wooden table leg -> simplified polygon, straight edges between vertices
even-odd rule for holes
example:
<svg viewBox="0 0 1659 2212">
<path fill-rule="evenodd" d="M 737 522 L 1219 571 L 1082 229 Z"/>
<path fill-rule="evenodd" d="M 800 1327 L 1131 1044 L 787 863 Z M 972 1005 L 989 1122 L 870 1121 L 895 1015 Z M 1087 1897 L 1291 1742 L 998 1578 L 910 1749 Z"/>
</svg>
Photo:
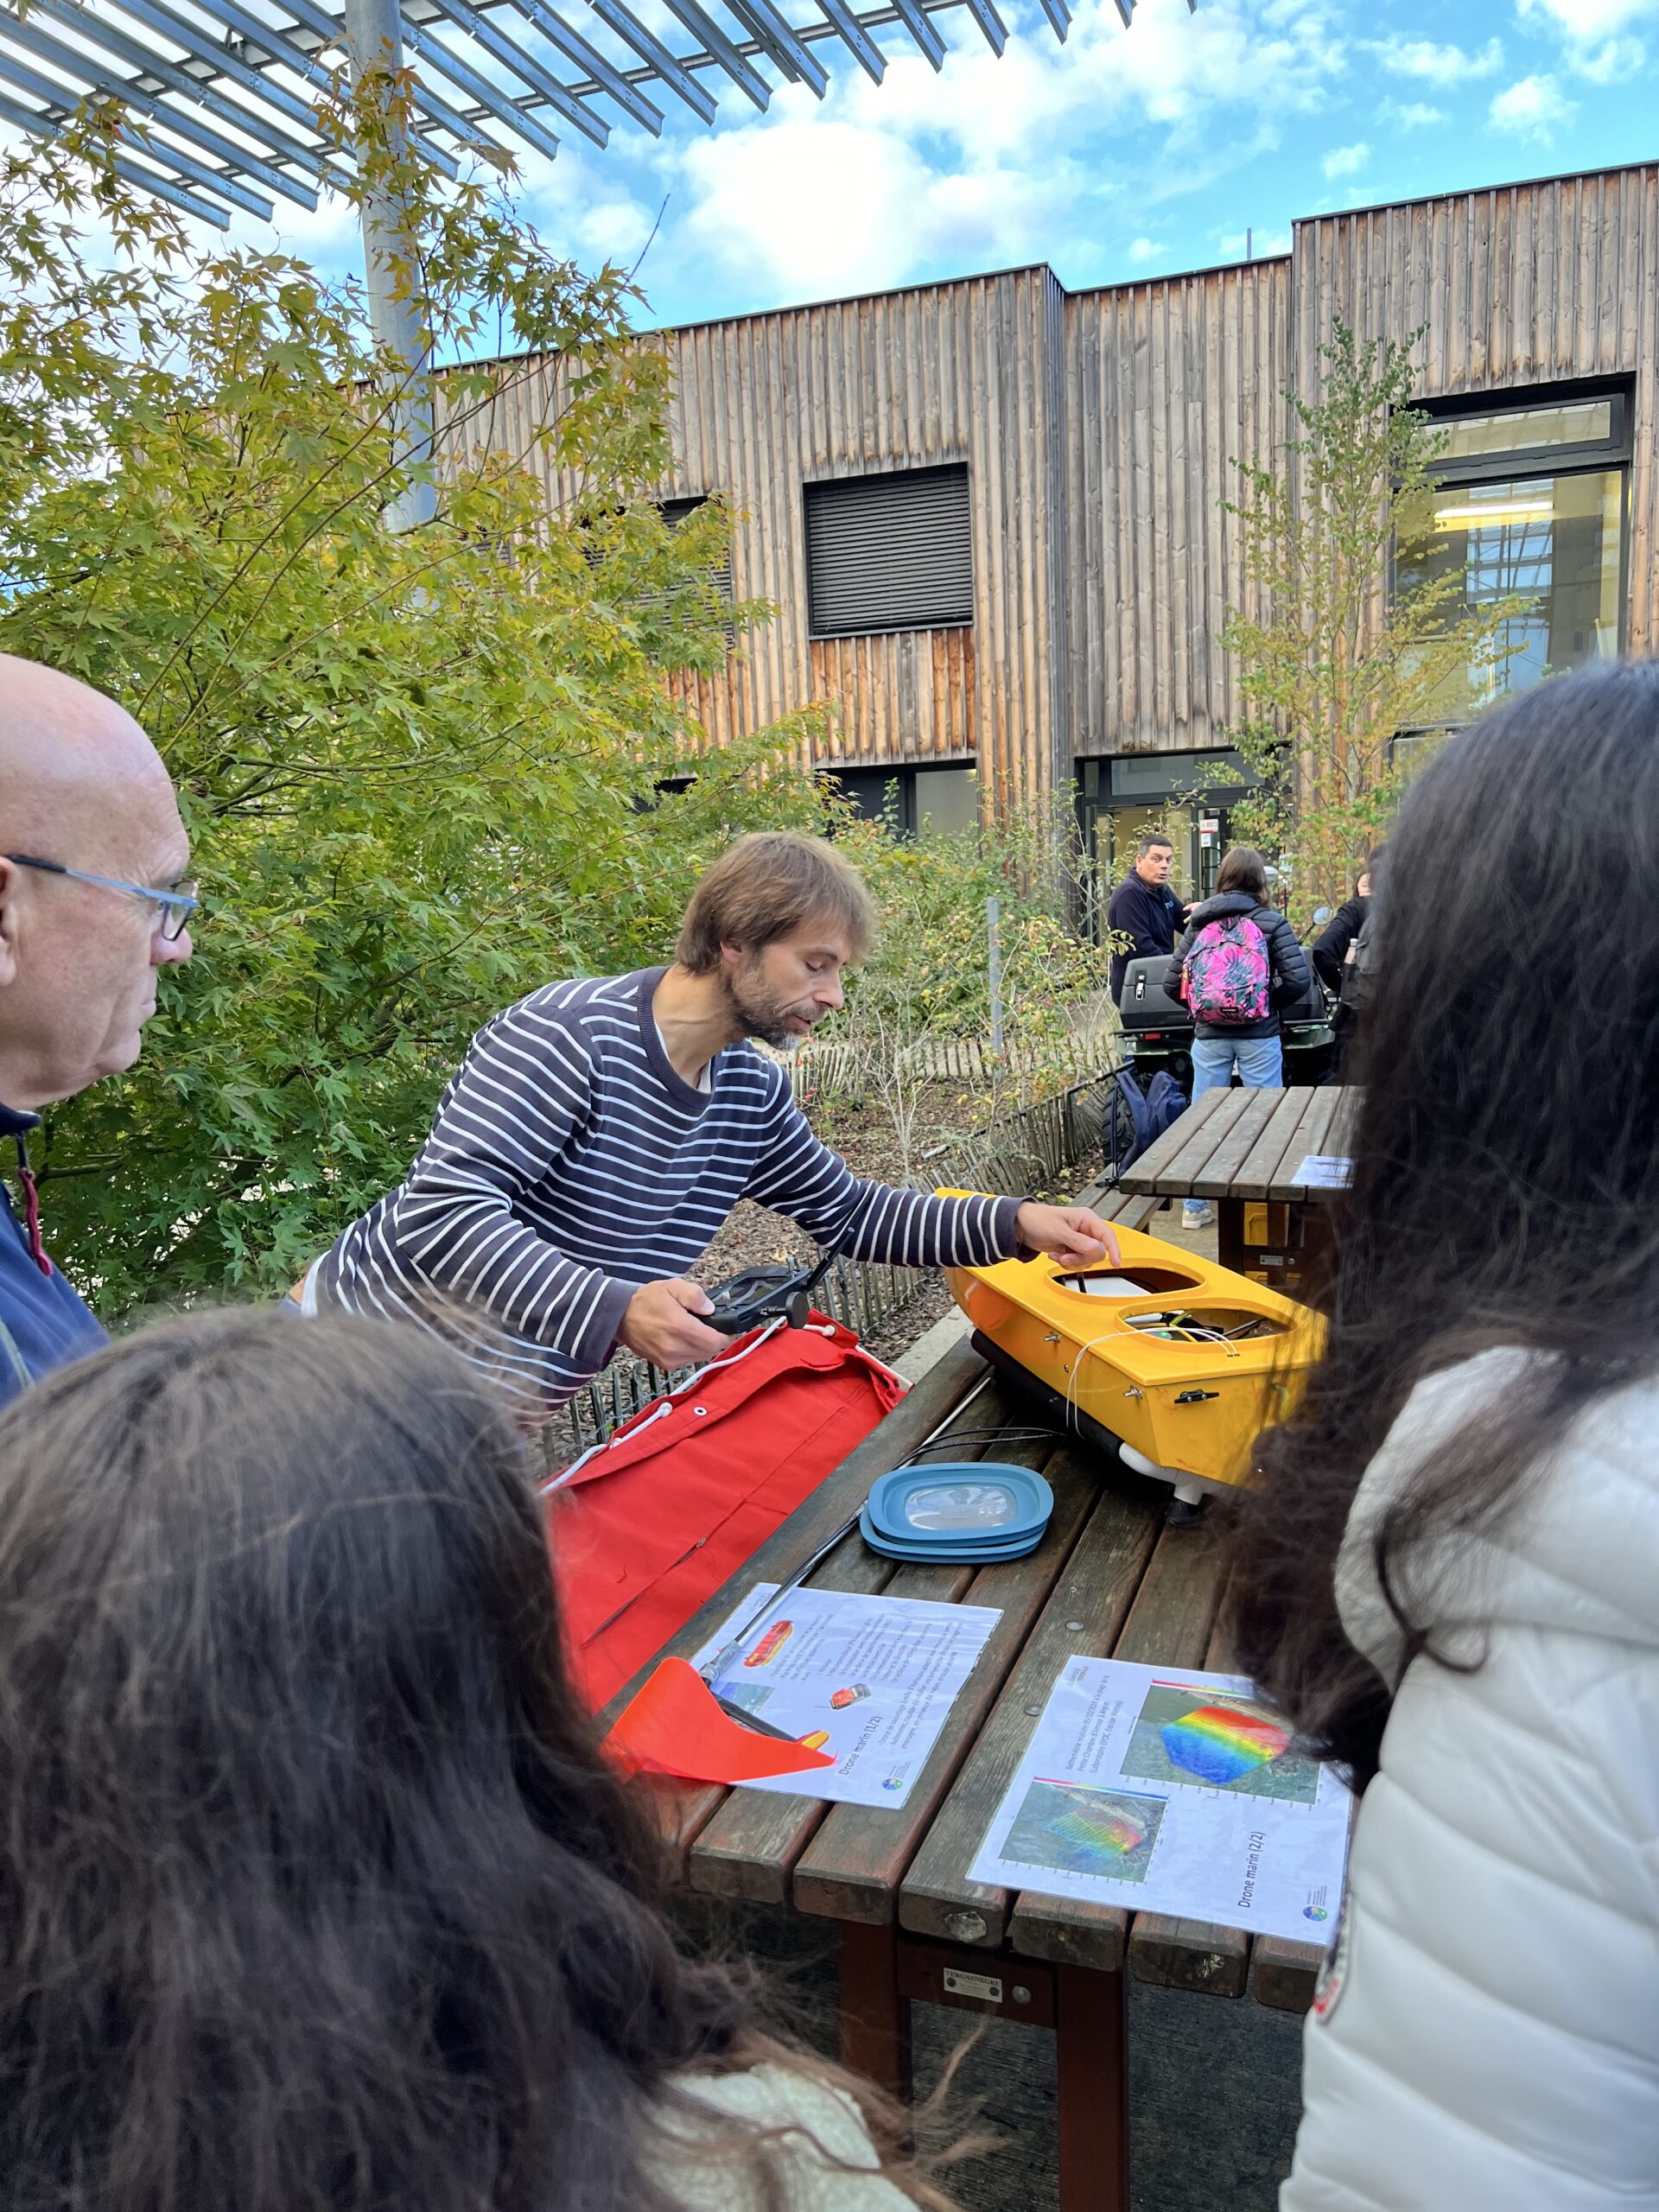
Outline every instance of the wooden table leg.
<svg viewBox="0 0 1659 2212">
<path fill-rule="evenodd" d="M 1128 2212 L 1128 2125 L 1124 1974 L 1061 1965 L 1056 1970 L 1059 2212 Z"/>
<path fill-rule="evenodd" d="M 1220 1266 L 1241 1273 L 1247 1264 L 1243 1230 L 1244 1201 L 1236 1198 L 1222 1198 L 1214 1202 L 1217 1220 L 1217 1259 Z"/>
<path fill-rule="evenodd" d="M 865 2075 L 901 2101 L 909 2102 L 912 2091 L 910 2002 L 899 1993 L 898 1965 L 899 1931 L 895 1923 L 874 1926 L 843 1921 L 840 1942 L 842 2056 L 843 2063 L 852 2071 Z"/>
</svg>

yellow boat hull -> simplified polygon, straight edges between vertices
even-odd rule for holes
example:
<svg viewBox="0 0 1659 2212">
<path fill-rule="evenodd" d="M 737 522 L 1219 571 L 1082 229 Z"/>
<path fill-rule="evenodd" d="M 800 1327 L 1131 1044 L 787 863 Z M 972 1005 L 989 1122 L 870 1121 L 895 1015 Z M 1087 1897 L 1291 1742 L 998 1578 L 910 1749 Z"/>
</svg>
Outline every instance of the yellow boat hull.
<svg viewBox="0 0 1659 2212">
<path fill-rule="evenodd" d="M 1288 1413 L 1323 1348 L 1324 1324 L 1313 1312 L 1272 1289 L 1165 1242 L 1133 1230 L 1118 1230 L 1122 1262 L 1077 1271 L 1046 1258 L 945 1270 L 952 1294 L 977 1332 L 1065 1402 L 1119 1440 L 1153 1470 L 1209 1490 L 1225 1489 L 1247 1479 L 1255 1438 Z"/>
</svg>

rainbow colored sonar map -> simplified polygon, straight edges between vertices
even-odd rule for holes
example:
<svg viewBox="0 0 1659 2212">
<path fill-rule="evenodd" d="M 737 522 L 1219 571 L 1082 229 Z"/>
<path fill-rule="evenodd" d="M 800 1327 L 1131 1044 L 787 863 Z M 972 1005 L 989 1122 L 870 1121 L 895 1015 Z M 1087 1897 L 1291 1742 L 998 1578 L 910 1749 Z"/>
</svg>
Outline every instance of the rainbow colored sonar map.
<svg viewBox="0 0 1659 2212">
<path fill-rule="evenodd" d="M 1316 1763 L 1290 1751 L 1290 1732 L 1265 1708 L 1248 1698 L 1193 1685 L 1160 1681 L 1147 1689 L 1122 1764 L 1124 1776 L 1164 1783 L 1177 1783 L 1312 1804 L 1318 1796 L 1319 1773 Z"/>
<path fill-rule="evenodd" d="M 1052 1869 L 1132 1883 L 1145 1881 L 1165 1809 L 1165 1801 L 1137 1793 L 1097 1789 L 1065 1782 L 1033 1779 L 1002 1847 L 1004 1858 L 1035 1868 Z"/>
</svg>

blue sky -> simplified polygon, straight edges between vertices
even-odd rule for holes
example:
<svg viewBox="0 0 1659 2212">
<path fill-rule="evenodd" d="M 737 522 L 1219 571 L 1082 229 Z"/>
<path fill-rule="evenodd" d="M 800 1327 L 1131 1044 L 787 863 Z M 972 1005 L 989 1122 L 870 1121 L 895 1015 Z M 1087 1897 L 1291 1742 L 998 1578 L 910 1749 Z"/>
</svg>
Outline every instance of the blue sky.
<svg viewBox="0 0 1659 2212">
<path fill-rule="evenodd" d="M 635 261 L 664 211 L 639 273 L 654 321 L 685 321 L 1041 260 L 1073 289 L 1243 257 L 1247 227 L 1257 254 L 1286 250 L 1295 215 L 1659 156 L 1659 0 L 1141 0 L 1128 31 L 1110 0 L 1081 0 L 1065 46 L 1055 42 L 1033 0 L 1013 0 L 1002 10 L 1019 28 L 998 61 L 963 13 L 943 20 L 951 54 L 937 76 L 896 32 L 883 35 L 893 62 L 879 88 L 831 47 L 835 75 L 825 99 L 786 87 L 761 116 L 729 87 L 713 129 L 672 118 L 660 142 L 623 123 L 603 154 L 565 140 L 557 162 L 527 164 L 518 198 L 544 238 L 586 264 Z M 294 246 L 335 266 L 357 259 L 350 218 L 335 209 L 283 232 Z"/>
</svg>

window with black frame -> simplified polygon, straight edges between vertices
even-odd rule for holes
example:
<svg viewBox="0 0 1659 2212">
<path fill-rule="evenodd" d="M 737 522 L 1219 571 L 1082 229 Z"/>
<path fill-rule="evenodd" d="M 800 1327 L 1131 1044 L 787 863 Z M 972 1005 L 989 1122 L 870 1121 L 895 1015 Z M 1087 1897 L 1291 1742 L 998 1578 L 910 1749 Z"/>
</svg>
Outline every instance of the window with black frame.
<svg viewBox="0 0 1659 2212">
<path fill-rule="evenodd" d="M 1427 720 L 1440 727 L 1461 722 L 1497 697 L 1568 670 L 1616 657 L 1620 649 L 1624 586 L 1626 491 L 1630 453 L 1630 395 L 1626 388 L 1587 391 L 1581 387 L 1510 395 L 1457 410 L 1431 405 L 1447 441 L 1433 490 L 1401 506 L 1395 581 L 1403 586 L 1461 570 L 1467 610 L 1515 598 L 1519 610 L 1501 626 L 1496 664 L 1452 673 L 1443 684 Z"/>
</svg>

